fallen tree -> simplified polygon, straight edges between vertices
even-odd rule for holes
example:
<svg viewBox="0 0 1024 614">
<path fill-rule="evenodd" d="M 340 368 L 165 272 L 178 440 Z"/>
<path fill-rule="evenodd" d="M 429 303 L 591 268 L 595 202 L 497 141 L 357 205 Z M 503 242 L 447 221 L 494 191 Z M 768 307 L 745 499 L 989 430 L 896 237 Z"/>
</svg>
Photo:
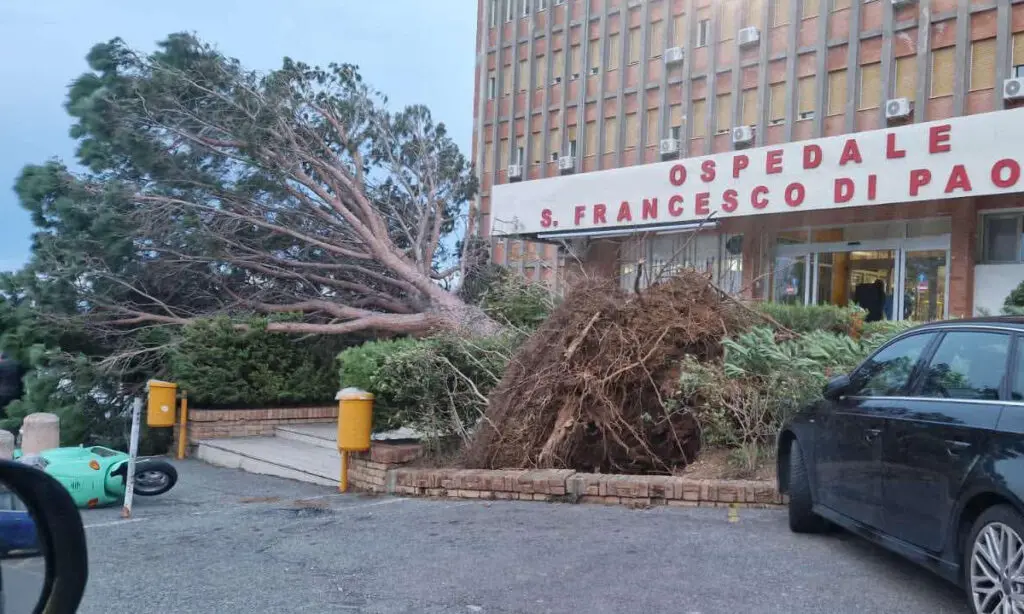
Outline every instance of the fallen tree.
<svg viewBox="0 0 1024 614">
<path fill-rule="evenodd" d="M 627 473 L 667 473 L 692 461 L 700 448 L 700 435 L 692 412 L 669 401 L 678 384 L 680 363 L 687 354 L 700 361 L 718 361 L 723 355 L 722 338 L 746 328 L 755 315 L 716 288 L 705 274 L 689 270 L 635 294 L 625 294 L 614 280 L 587 280 L 573 288 L 544 324 L 519 348 L 502 380 L 490 395 L 486 414 L 464 454 L 465 466 L 477 468 L 539 467 Z"/>
<path fill-rule="evenodd" d="M 79 140 L 78 161 L 89 171 L 76 174 L 57 162 L 26 167 L 16 187 L 23 205 L 32 212 L 37 228 L 30 277 L 67 289 L 70 316 L 81 316 L 99 335 L 122 336 L 129 330 L 183 326 L 203 317 L 226 316 L 241 322 L 255 313 L 270 316 L 267 331 L 305 334 L 346 334 L 367 331 L 407 334 L 460 329 L 487 335 L 503 328 L 447 288 L 456 274 L 466 275 L 460 256 L 444 238 L 460 225 L 467 237 L 478 231 L 470 204 L 478 187 L 471 167 L 440 123 L 421 105 L 391 113 L 384 97 L 364 83 L 354 65 L 313 67 L 286 58 L 279 70 L 254 72 L 190 34 L 173 34 L 152 53 L 138 53 L 119 39 L 96 45 L 88 55 L 91 70 L 71 83 L 66 108 L 75 121 L 71 134 Z"/>
</svg>

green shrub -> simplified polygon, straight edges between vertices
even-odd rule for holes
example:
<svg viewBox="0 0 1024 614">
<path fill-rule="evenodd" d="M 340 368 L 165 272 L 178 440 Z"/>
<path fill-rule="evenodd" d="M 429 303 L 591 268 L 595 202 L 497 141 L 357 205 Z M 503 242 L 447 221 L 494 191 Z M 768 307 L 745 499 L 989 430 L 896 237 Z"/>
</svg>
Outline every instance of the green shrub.
<svg viewBox="0 0 1024 614">
<path fill-rule="evenodd" d="M 1013 308 L 1024 308 L 1024 282 L 1021 282 L 1018 286 L 1013 289 L 1004 301 L 1004 312 L 1006 312 L 1008 308 L 1012 313 Z"/>
<path fill-rule="evenodd" d="M 222 408 L 282 406 L 311 403 L 319 404 L 332 403 L 336 390 L 336 379 L 333 360 L 344 339 L 335 337 L 299 337 L 268 333 L 256 322 L 247 332 L 235 328 L 229 320 L 220 318 L 198 321 L 184 328 L 181 342 L 170 355 L 171 377 L 189 394 L 191 402 L 198 406 Z"/>
<path fill-rule="evenodd" d="M 763 302 L 758 305 L 759 309 L 782 326 L 795 332 L 802 333 L 821 330 L 842 334 L 849 334 L 854 327 L 855 315 L 864 311 L 860 308 L 855 306 L 849 307 L 842 307 L 830 305 L 790 305 L 772 302 Z"/>
<path fill-rule="evenodd" d="M 443 335 L 424 339 L 371 342 L 342 352 L 340 356 L 342 386 L 357 386 L 375 394 L 374 428 L 377 432 L 405 426 L 420 430 L 436 440 L 453 434 L 465 437 L 485 411 L 487 396 L 501 378 L 510 357 L 521 340 L 521 335 L 509 334 L 479 338 L 467 338 L 454 335 Z"/>
<path fill-rule="evenodd" d="M 479 304 L 486 314 L 496 321 L 518 328 L 530 330 L 535 328 L 548 317 L 553 307 L 553 301 L 550 289 L 543 283 L 529 280 L 520 275 L 503 268 L 503 273 L 494 276 L 487 287 L 480 295 Z"/>
<path fill-rule="evenodd" d="M 390 430 L 402 426 L 398 413 L 401 409 L 392 405 L 393 401 L 390 397 L 380 391 L 377 382 L 377 378 L 386 360 L 393 355 L 406 353 L 418 346 L 421 342 L 411 338 L 394 339 L 371 341 L 344 350 L 337 357 L 339 367 L 341 388 L 353 387 L 377 394 L 374 406 L 374 428 L 379 431 Z"/>
</svg>

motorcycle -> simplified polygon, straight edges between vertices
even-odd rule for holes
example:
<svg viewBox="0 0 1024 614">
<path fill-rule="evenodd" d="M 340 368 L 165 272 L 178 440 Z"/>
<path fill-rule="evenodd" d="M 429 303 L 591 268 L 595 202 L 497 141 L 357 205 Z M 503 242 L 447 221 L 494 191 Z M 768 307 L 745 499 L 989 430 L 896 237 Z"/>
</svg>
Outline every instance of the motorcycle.
<svg viewBox="0 0 1024 614">
<path fill-rule="evenodd" d="M 39 468 L 57 479 L 68 491 L 77 505 L 83 509 L 117 504 L 123 501 L 127 486 L 126 481 L 129 457 L 127 453 L 100 446 L 84 447 L 79 446 L 51 449 L 32 455 L 22 455 L 18 449 L 14 453 L 15 459 Z M 176 484 L 178 477 L 176 469 L 169 463 L 156 457 L 137 457 L 135 463 L 134 493 L 140 496 L 156 496 L 166 493 Z"/>
</svg>

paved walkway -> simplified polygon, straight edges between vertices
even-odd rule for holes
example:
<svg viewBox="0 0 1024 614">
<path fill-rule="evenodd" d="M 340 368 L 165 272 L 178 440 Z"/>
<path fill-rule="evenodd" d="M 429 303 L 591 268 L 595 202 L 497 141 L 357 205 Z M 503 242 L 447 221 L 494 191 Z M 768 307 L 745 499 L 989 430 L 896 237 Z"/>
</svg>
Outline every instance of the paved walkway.
<svg viewBox="0 0 1024 614">
<path fill-rule="evenodd" d="M 182 481 L 168 496 L 140 500 L 133 521 L 119 521 L 116 509 L 84 511 L 90 547 L 90 582 L 82 614 L 117 612 L 156 614 L 226 612 L 320 613 L 325 612 L 410 613 L 702 613 L 961 613 L 966 605 L 959 590 L 878 548 L 848 536 L 797 536 L 788 532 L 784 512 L 740 509 L 738 522 L 729 523 L 725 509 L 660 508 L 641 510 L 587 505 L 373 498 L 338 494 L 332 489 L 186 462 L 178 464 Z"/>
</svg>

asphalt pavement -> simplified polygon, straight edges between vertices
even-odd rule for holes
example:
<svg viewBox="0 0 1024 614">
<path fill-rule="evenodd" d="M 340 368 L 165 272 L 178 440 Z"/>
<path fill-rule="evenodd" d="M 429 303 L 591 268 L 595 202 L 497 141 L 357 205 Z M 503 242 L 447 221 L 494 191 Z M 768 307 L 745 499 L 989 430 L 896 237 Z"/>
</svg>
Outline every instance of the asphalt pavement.
<svg viewBox="0 0 1024 614">
<path fill-rule="evenodd" d="M 90 579 L 81 613 L 190 614 L 212 612 L 271 612 L 277 614 L 335 612 L 398 613 L 701 613 L 964 613 L 967 604 L 959 590 L 920 569 L 850 535 L 800 536 L 789 533 L 784 511 L 740 509 L 738 521 L 730 523 L 725 509 L 656 508 L 639 510 L 603 506 L 515 502 L 444 501 L 340 495 L 331 489 L 186 462 L 177 464 L 182 479 L 167 496 L 138 500 L 132 520 L 121 520 L 116 509 L 83 511 L 90 551 Z"/>
</svg>

